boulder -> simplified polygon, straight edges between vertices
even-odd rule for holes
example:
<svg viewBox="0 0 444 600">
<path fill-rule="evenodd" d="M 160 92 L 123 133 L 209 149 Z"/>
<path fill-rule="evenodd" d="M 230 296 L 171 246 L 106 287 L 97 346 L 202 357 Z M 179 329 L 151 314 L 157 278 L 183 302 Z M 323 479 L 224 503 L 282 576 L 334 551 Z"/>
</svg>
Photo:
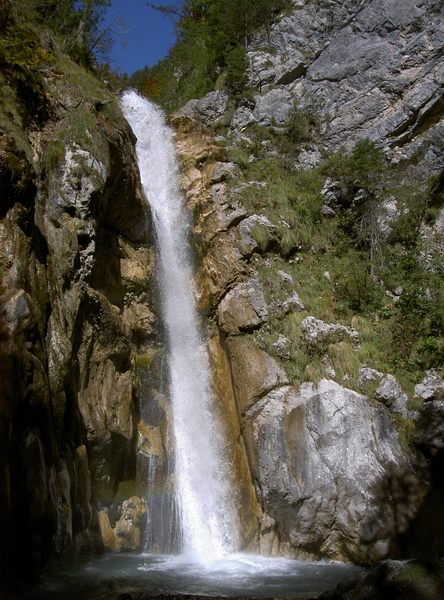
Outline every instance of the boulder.
<svg viewBox="0 0 444 600">
<path fill-rule="evenodd" d="M 366 397 L 329 380 L 321 380 L 318 384 L 306 383 L 297 390 L 291 387 L 280 387 L 270 391 L 247 412 L 244 428 L 253 467 L 265 511 L 274 520 L 282 542 L 287 542 L 294 552 L 364 563 L 380 560 L 387 556 L 399 533 L 405 530 L 418 509 L 427 490 L 422 480 L 420 469 L 400 443 L 388 411 L 384 406 L 377 407 Z"/>
<path fill-rule="evenodd" d="M 207 94 L 207 95 L 200 99 L 191 99 L 178 111 L 173 116 L 174 119 L 179 119 L 183 117 L 187 117 L 200 123 L 205 126 L 212 126 L 219 119 L 224 116 L 227 107 L 228 99 L 228 94 L 222 90 L 218 90 Z"/>
<path fill-rule="evenodd" d="M 290 350 L 291 344 L 291 340 L 285 336 L 281 334 L 279 334 L 276 341 L 271 344 L 271 348 L 275 354 L 280 358 L 288 361 L 291 357 Z"/>
<path fill-rule="evenodd" d="M 365 366 L 360 369 L 358 382 L 361 387 L 365 387 L 366 384 L 379 381 L 383 378 L 383 373 L 377 370 L 370 367 Z"/>
<path fill-rule="evenodd" d="M 305 311 L 305 306 L 302 302 L 297 292 L 293 291 L 291 295 L 283 300 L 280 304 L 278 308 L 279 312 L 284 315 L 288 314 L 295 311 Z"/>
<path fill-rule="evenodd" d="M 260 234 L 264 239 L 261 249 L 265 249 L 271 241 L 276 239 L 277 228 L 263 215 L 254 214 L 241 221 L 234 233 L 235 237 L 234 240 L 239 250 L 244 257 L 249 257 L 255 251 L 259 249 L 261 245 L 258 239 Z"/>
<path fill-rule="evenodd" d="M 136 496 L 134 496 L 123 502 L 121 508 L 121 515 L 114 528 L 114 532 L 116 539 L 116 550 L 121 551 L 136 551 L 140 550 L 141 540 L 141 525 L 147 511 L 146 501 Z"/>
<path fill-rule="evenodd" d="M 227 346 L 237 404 L 240 413 L 244 414 L 260 399 L 273 389 L 288 384 L 288 376 L 272 357 L 245 338 L 237 337 L 227 339 Z"/>
<path fill-rule="evenodd" d="M 111 526 L 107 509 L 104 509 L 99 512 L 99 523 L 103 542 L 105 549 L 118 552 L 123 551 L 140 551 L 141 545 L 141 530 L 142 524 L 147 512 L 147 506 L 145 500 L 136 496 L 132 496 L 121 504 L 119 511 L 120 515 L 114 527 Z"/>
<path fill-rule="evenodd" d="M 333 344 L 345 340 L 357 344 L 362 340 L 359 332 L 352 328 L 338 323 L 334 324 L 330 324 L 318 319 L 313 316 L 307 316 L 301 323 L 302 336 L 308 347 L 317 351 L 323 351 L 329 344 Z"/>
<path fill-rule="evenodd" d="M 444 379 L 438 375 L 438 373 L 434 370 L 429 370 L 426 374 L 421 382 L 415 386 L 415 397 L 421 398 L 427 402 L 436 399 L 444 399 Z"/>
<path fill-rule="evenodd" d="M 230 162 L 217 162 L 212 165 L 211 183 L 215 184 L 227 179 L 234 177 L 237 171 L 237 167 L 234 163 Z"/>
<path fill-rule="evenodd" d="M 375 392 L 375 397 L 386 405 L 390 410 L 407 418 L 411 415 L 407 406 L 408 398 L 407 394 L 404 393 L 397 380 L 392 374 L 384 376 Z"/>
<path fill-rule="evenodd" d="M 241 331 L 246 331 L 256 328 L 266 321 L 268 314 L 267 304 L 260 284 L 257 279 L 251 279 L 232 288 L 224 297 L 220 303 L 218 309 L 218 319 L 220 328 L 228 334 L 237 334 Z"/>
</svg>

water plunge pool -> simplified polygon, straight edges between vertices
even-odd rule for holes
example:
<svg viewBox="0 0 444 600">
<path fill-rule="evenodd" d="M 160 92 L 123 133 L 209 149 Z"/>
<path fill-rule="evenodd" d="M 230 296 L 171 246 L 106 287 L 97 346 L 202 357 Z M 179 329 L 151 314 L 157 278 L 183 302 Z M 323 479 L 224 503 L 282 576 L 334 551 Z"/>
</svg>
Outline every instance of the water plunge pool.
<svg viewBox="0 0 444 600">
<path fill-rule="evenodd" d="M 300 561 L 283 558 L 273 558 L 244 554 L 236 554 L 205 564 L 194 562 L 186 555 L 106 554 L 100 557 L 73 565 L 58 566 L 57 571 L 46 576 L 42 582 L 27 598 L 34 600 L 53 599 L 74 600 L 140 600 L 145 597 L 159 595 L 171 596 L 179 594 L 214 596 L 260 598 L 315 598 L 324 591 L 334 589 L 339 582 L 353 578 L 362 570 L 355 565 L 329 561 L 321 562 Z"/>
</svg>

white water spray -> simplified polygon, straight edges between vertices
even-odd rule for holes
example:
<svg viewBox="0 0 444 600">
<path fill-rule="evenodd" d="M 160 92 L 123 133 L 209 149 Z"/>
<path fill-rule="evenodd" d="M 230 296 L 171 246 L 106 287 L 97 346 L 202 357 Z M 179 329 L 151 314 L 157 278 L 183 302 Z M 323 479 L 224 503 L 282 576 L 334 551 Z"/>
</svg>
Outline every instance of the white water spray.
<svg viewBox="0 0 444 600">
<path fill-rule="evenodd" d="M 136 150 L 143 189 L 151 207 L 158 240 L 160 278 L 164 320 L 168 338 L 169 354 L 170 394 L 172 406 L 172 422 L 175 450 L 175 478 L 183 551 L 191 553 L 198 559 L 206 561 L 218 558 L 237 549 L 237 536 L 234 514 L 230 501 L 230 489 L 227 459 L 223 454 L 224 440 L 212 408 L 213 399 L 210 382 L 208 358 L 200 335 L 193 294 L 193 275 L 187 237 L 189 222 L 178 185 L 179 172 L 175 157 L 172 130 L 166 126 L 162 110 L 130 90 L 122 96 L 123 111 L 137 139 Z"/>
</svg>

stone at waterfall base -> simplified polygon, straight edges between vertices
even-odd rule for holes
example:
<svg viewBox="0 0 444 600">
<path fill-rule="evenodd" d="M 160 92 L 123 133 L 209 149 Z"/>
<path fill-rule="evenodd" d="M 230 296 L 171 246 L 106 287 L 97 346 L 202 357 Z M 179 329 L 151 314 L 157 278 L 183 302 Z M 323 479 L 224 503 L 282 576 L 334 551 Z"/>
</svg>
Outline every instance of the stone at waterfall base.
<svg viewBox="0 0 444 600">
<path fill-rule="evenodd" d="M 106 550 L 117 551 L 136 551 L 140 550 L 141 544 L 141 527 L 143 518 L 147 511 L 147 506 L 145 500 L 134 496 L 122 503 L 120 511 L 120 516 L 113 528 L 111 525 L 107 509 L 99 511 L 99 522 L 103 543 Z"/>
<path fill-rule="evenodd" d="M 401 561 L 388 560 L 380 563 L 370 571 L 365 572 L 354 581 L 339 584 L 334 591 L 323 593 L 318 600 L 385 600 L 389 599 L 394 600 L 437 600 L 444 597 L 444 564 L 443 560 L 433 564 L 428 564 L 417 560 Z"/>
</svg>

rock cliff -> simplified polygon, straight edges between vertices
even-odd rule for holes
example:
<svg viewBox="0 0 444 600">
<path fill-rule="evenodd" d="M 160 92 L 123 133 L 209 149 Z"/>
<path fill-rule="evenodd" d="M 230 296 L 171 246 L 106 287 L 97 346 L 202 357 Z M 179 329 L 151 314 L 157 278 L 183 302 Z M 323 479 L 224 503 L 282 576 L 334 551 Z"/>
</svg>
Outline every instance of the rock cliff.
<svg viewBox="0 0 444 600">
<path fill-rule="evenodd" d="M 136 467 L 135 449 L 139 408 L 135 388 L 134 347 L 149 344 L 156 322 L 151 310 L 150 283 L 153 264 L 150 218 L 145 200 L 141 196 L 132 134 L 122 115 L 116 97 L 92 75 L 59 54 L 49 64 L 41 81 L 40 95 L 45 114 L 37 123 L 23 104 L 13 80 L 2 86 L 0 116 L 0 170 L 1 188 L 0 253 L 1 275 L 1 385 L 0 404 L 1 533 L 2 565 L 19 566 L 23 578 L 39 569 L 48 555 L 95 551 L 103 547 L 97 512 L 99 508 L 116 507 L 126 494 L 118 491 L 126 480 L 134 480 Z"/>
<path fill-rule="evenodd" d="M 235 395 L 243 439 L 261 513 L 256 547 L 265 553 L 283 553 L 372 563 L 388 556 L 415 556 L 424 551 L 420 526 L 430 532 L 444 500 L 434 474 L 442 461 L 434 432 L 442 430 L 441 401 L 427 398 L 427 381 L 443 384 L 437 372 L 429 371 L 415 390 L 388 356 L 389 332 L 381 312 L 362 308 L 366 291 L 359 283 L 355 302 L 348 296 L 351 312 L 341 306 L 341 289 L 353 290 L 346 277 L 359 277 L 356 268 L 348 262 L 348 272 L 339 271 L 343 258 L 338 248 L 342 235 L 335 225 L 348 211 L 356 220 L 369 218 L 369 213 L 352 213 L 363 197 L 383 198 L 381 188 L 357 181 L 357 170 L 346 185 L 338 170 L 335 179 L 326 179 L 325 161 L 365 140 L 367 157 L 375 146 L 381 148 L 394 178 L 403 185 L 412 178 L 424 182 L 430 177 L 442 178 L 442 8 L 438 2 L 332 2 L 300 0 L 271 29 L 267 37 L 258 34 L 247 49 L 249 91 L 235 102 L 222 88 L 189 102 L 173 116 L 183 168 L 183 188 L 195 218 L 194 233 L 199 255 L 197 282 L 198 302 L 209 318 L 209 332 L 217 331 L 231 368 L 231 384 Z M 377 226 L 387 245 L 402 211 L 394 196 L 372 205 Z M 404 289 L 389 289 L 382 276 L 374 291 L 397 303 Z M 444 538 L 435 530 L 429 555 L 442 552 Z M 438 232 L 443 198 L 439 195 L 431 227 Z M 355 185 L 349 205 L 343 199 Z"/>
<path fill-rule="evenodd" d="M 432 177 L 433 212 L 425 209 L 414 223 L 421 243 L 415 266 L 438 276 L 443 245 L 442 174 L 442 9 L 438 1 L 294 1 L 292 10 L 274 24 L 266 38 L 258 34 L 247 49 L 249 93 L 234 101 L 222 88 L 190 102 L 172 118 L 182 169 L 182 187 L 194 218 L 193 241 L 197 258 L 196 295 L 206 329 L 213 382 L 230 437 L 230 458 L 238 477 L 237 501 L 244 547 L 264 553 L 352 560 L 366 565 L 391 556 L 443 553 L 444 533 L 434 525 L 442 511 L 443 493 L 440 477 L 444 444 L 442 363 L 433 361 L 442 348 L 435 314 L 424 348 L 414 347 L 413 357 L 433 355 L 412 384 L 406 365 L 389 362 L 389 343 L 403 345 L 414 325 L 388 328 L 402 307 L 412 308 L 412 320 L 424 318 L 424 304 L 413 304 L 411 288 L 391 273 L 374 274 L 384 246 L 402 254 L 407 217 L 416 214 L 404 196 L 382 195 L 389 185 L 376 168 L 382 148 L 392 178 L 403 185 Z M 156 317 L 157 297 L 149 210 L 140 190 L 132 136 L 114 95 L 99 81 L 56 51 L 43 71 L 32 119 L 16 83 L 2 80 L 0 115 L 0 353 L 0 544 L 2 565 L 26 564 L 31 575 L 50 555 L 83 551 L 138 549 L 147 507 L 148 458 L 159 466 L 151 485 L 173 490 L 168 422 L 171 418 L 165 383 L 163 333 Z M 364 139 L 375 142 L 361 147 L 374 164 L 362 166 L 362 154 L 352 155 L 352 173 L 342 154 Z M 346 256 L 337 249 L 357 224 L 368 227 Z M 426 193 L 425 183 L 412 197 L 419 206 Z M 363 251 L 369 249 L 370 265 L 359 271 Z M 422 294 L 428 302 L 435 292 L 430 284 Z"/>
</svg>

